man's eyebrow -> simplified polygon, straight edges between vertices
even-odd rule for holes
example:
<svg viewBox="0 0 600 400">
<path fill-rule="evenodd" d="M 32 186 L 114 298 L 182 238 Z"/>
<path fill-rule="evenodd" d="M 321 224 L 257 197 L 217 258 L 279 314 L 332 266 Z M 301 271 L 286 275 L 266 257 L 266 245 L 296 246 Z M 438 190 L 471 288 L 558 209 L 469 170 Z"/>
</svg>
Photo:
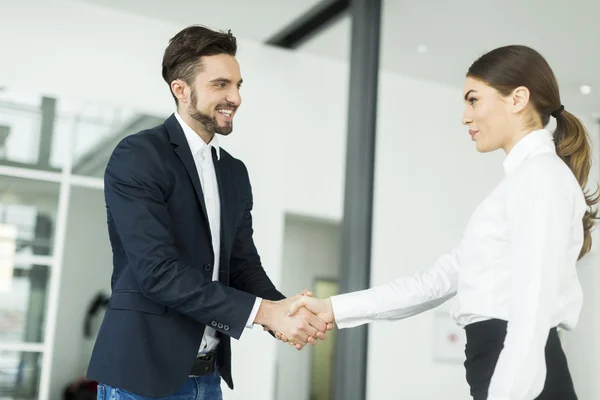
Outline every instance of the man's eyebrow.
<svg viewBox="0 0 600 400">
<path fill-rule="evenodd" d="M 212 80 L 209 82 L 214 83 L 219 82 L 228 83 L 232 83 L 232 80 L 227 78 L 216 78 Z M 240 79 L 238 83 L 238 85 L 241 85 L 243 83 L 243 79 Z"/>
</svg>

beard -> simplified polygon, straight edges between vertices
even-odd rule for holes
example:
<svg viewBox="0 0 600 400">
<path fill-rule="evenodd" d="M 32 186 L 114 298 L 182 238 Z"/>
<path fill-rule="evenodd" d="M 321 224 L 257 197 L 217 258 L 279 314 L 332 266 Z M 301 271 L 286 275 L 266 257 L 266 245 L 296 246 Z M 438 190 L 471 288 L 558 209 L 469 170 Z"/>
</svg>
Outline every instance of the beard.
<svg viewBox="0 0 600 400">
<path fill-rule="evenodd" d="M 188 107 L 188 113 L 190 117 L 202 124 L 207 131 L 211 133 L 215 133 L 223 135 L 228 135 L 232 132 L 233 128 L 233 123 L 228 123 L 224 126 L 219 125 L 215 117 L 205 114 L 201 112 L 197 109 L 197 102 L 198 104 L 195 88 L 191 87 L 190 103 L 191 103 Z"/>
</svg>

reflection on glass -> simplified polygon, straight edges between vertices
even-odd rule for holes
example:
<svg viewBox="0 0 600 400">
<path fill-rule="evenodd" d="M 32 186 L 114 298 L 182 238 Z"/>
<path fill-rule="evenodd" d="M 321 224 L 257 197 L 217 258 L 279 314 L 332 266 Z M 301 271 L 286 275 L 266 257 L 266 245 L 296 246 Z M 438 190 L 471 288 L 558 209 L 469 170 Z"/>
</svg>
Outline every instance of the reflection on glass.
<svg viewBox="0 0 600 400">
<path fill-rule="evenodd" d="M 74 131 L 74 142 L 72 146 L 73 154 L 73 173 L 81 175 L 95 175 L 88 173 L 91 167 L 86 165 L 86 159 L 93 158 L 94 153 L 103 151 L 107 138 L 111 138 L 137 114 L 133 111 L 109 105 L 91 104 L 84 104 L 66 99 L 60 99 L 57 105 L 57 121 L 61 121 L 66 126 L 72 124 L 67 128 Z M 62 147 L 59 153 L 55 151 L 53 159 L 59 162 L 65 158 L 67 149 Z"/>
<path fill-rule="evenodd" d="M 51 166 L 50 159 L 53 147 L 64 147 L 68 136 L 60 135 L 63 140 L 58 143 L 54 139 L 57 133 L 55 121 L 56 99 L 14 91 L 6 90 L 0 90 L 0 164 L 16 167 L 37 169 L 53 171 L 60 171 L 55 167 Z"/>
<path fill-rule="evenodd" d="M 46 265 L 17 265 L 13 267 L 11 279 L 0 292 L 0 343 L 19 343 L 23 342 L 34 343 L 42 343 L 45 325 L 45 314 L 50 268 Z"/>
<path fill-rule="evenodd" d="M 113 119 L 89 118 L 78 120 L 75 126 L 75 138 L 72 171 L 73 175 L 81 175 L 101 178 L 104 174 L 108 160 L 113 150 L 124 137 L 142 130 L 154 127 L 164 122 L 164 118 L 160 118 L 137 113 L 114 110 Z"/>
<path fill-rule="evenodd" d="M 150 116 L 128 108 L 97 104 L 83 104 L 65 99 L 60 99 L 57 105 L 57 122 L 64 121 L 65 126 L 74 119 L 74 124 L 68 128 L 74 131 L 72 174 L 95 177 L 102 177 L 110 155 L 120 140 L 126 136 L 162 123 L 165 119 Z M 66 154 L 62 148 L 61 153 L 55 152 L 53 159 L 63 159 Z"/>
<path fill-rule="evenodd" d="M 42 354 L 38 353 L 28 353 L 4 351 L 0 351 L 0 398 L 4 399 L 33 400 L 38 398 L 38 391 L 39 381 L 42 359 Z"/>
<path fill-rule="evenodd" d="M 164 119 L 147 115 L 134 110 L 107 105 L 93 104 L 86 104 L 68 99 L 58 99 L 3 89 L 0 89 L 0 164 L 17 167 L 59 172 L 63 167 L 69 151 L 73 148 L 73 174 L 80 175 L 102 177 L 109 155 L 121 139 L 130 134 L 161 124 Z M 69 141 L 74 134 L 72 146 Z"/>
<path fill-rule="evenodd" d="M 16 227 L 16 247 L 17 255 L 36 255 L 47 256 L 52 254 L 52 248 L 60 185 L 56 183 L 39 181 L 30 179 L 0 176 L 0 224 L 9 225 Z"/>
</svg>

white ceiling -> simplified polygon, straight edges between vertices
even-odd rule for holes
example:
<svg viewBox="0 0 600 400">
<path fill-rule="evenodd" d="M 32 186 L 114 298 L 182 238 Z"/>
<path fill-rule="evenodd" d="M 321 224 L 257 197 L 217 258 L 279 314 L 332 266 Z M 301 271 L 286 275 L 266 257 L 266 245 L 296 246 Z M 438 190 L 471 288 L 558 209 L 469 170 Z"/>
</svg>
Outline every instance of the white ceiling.
<svg viewBox="0 0 600 400">
<path fill-rule="evenodd" d="M 181 24 L 182 28 L 188 25 L 197 24 L 205 25 L 214 29 L 225 30 L 231 29 L 233 34 L 238 37 L 262 42 L 274 34 L 321 1 L 322 0 L 231 0 L 225 1 L 209 0 L 77 0 L 92 3 L 160 20 L 164 20 Z"/>
<path fill-rule="evenodd" d="M 499 2 L 488 0 L 471 1 L 463 0 L 383 0 L 383 15 L 381 33 L 381 66 L 385 70 L 462 87 L 465 72 L 473 61 L 484 52 L 498 46 L 508 44 L 522 44 L 532 46 L 545 56 L 557 75 L 565 108 L 583 113 L 586 117 L 600 116 L 600 25 L 596 24 L 600 18 L 600 0 L 573 0 L 569 1 L 547 0 L 506 0 Z M 321 0 L 230 0 L 226 2 L 195 0 L 82 0 L 154 18 L 177 22 L 183 25 L 198 23 L 221 29 L 231 29 L 237 37 L 263 42 Z M 346 16 L 296 50 L 344 60 L 349 60 L 351 20 Z M 586 97 L 578 91 L 581 85 L 592 85 L 592 93 Z M 426 44 L 429 52 L 422 54 L 417 53 L 417 45 Z"/>
</svg>

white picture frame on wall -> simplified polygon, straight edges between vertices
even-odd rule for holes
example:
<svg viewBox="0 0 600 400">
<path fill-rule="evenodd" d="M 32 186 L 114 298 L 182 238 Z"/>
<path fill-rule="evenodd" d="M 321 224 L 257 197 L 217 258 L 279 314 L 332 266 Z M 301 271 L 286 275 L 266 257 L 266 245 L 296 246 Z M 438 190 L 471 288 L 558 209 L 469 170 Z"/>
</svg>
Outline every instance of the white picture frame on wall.
<svg viewBox="0 0 600 400">
<path fill-rule="evenodd" d="M 465 359 L 465 353 L 466 337 L 464 329 L 458 326 L 451 317 L 449 311 L 438 311 L 434 313 L 434 322 L 433 327 L 434 331 L 433 340 L 433 358 L 436 362 L 463 364 Z"/>
</svg>

